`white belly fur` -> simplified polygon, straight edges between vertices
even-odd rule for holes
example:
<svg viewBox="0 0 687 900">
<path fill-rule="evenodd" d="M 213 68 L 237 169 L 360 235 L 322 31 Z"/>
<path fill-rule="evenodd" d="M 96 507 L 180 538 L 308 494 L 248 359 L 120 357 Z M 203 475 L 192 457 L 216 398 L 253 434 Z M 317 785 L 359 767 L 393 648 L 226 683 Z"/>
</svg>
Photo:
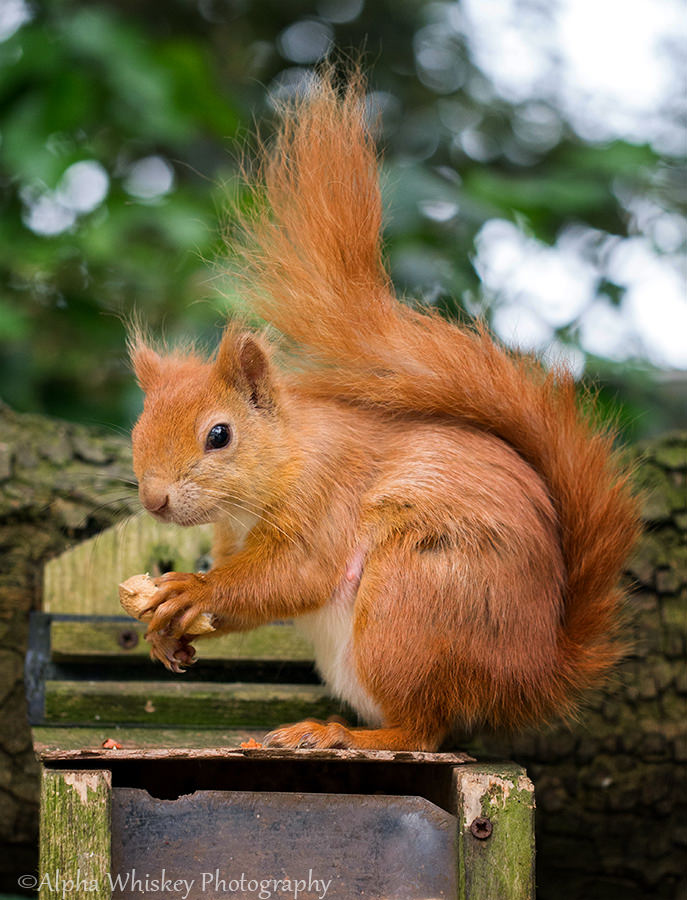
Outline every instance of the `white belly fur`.
<svg viewBox="0 0 687 900">
<path fill-rule="evenodd" d="M 313 645 L 317 669 L 332 694 L 348 703 L 368 725 L 377 726 L 382 725 L 382 711 L 361 683 L 355 670 L 352 645 L 353 637 L 353 599 L 335 594 L 324 606 L 314 612 L 305 614 L 294 619 L 294 624 Z"/>
</svg>

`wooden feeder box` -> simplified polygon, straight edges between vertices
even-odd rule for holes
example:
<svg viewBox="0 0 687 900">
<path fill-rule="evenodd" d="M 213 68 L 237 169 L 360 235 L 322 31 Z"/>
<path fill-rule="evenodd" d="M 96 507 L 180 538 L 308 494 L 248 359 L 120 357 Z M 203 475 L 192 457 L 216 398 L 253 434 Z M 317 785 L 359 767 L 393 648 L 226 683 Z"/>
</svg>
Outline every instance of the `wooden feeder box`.
<svg viewBox="0 0 687 900">
<path fill-rule="evenodd" d="M 120 613 L 117 584 L 136 572 L 191 571 L 205 567 L 212 537 L 207 529 L 180 530 L 134 519 L 78 546 L 47 565 L 44 582 L 44 612 L 34 615 L 27 665 L 27 691 L 36 752 L 42 762 L 40 898 L 137 898 L 212 900 L 229 897 L 400 900 L 529 900 L 534 897 L 533 787 L 522 768 L 510 763 L 483 764 L 463 754 L 382 751 L 241 749 L 242 741 L 258 740 L 273 727 L 307 717 L 351 716 L 327 695 L 314 670 L 310 649 L 290 623 L 274 623 L 251 632 L 198 641 L 199 663 L 180 676 L 149 660 L 143 626 Z M 109 738 L 120 748 L 102 748 Z"/>
</svg>

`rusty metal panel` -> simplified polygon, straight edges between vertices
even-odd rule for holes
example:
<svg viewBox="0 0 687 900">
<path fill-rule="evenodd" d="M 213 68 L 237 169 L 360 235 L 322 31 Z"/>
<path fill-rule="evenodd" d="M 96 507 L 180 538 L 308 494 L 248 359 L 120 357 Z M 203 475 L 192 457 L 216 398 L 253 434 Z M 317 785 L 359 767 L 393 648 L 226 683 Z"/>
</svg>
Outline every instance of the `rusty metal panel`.
<svg viewBox="0 0 687 900">
<path fill-rule="evenodd" d="M 171 900 L 218 900 L 229 896 L 277 900 L 348 900 L 362 897 L 368 900 L 434 900 L 457 897 L 457 818 L 421 797 L 236 791 L 200 791 L 171 800 L 156 799 L 140 788 L 114 788 L 112 812 L 112 876 L 115 880 L 113 898 L 120 900 L 156 896 Z"/>
</svg>

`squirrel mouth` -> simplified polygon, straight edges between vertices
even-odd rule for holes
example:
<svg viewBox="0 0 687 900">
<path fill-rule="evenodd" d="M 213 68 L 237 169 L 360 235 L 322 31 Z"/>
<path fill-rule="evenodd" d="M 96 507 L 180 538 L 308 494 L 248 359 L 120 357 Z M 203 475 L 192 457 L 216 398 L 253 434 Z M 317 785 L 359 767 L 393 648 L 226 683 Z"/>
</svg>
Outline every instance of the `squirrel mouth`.
<svg viewBox="0 0 687 900">
<path fill-rule="evenodd" d="M 219 516 L 213 516 L 213 510 L 200 510 L 198 509 L 190 510 L 177 509 L 166 507 L 164 510 L 152 513 L 155 519 L 166 524 L 172 524 L 183 527 L 189 527 L 214 522 Z"/>
<path fill-rule="evenodd" d="M 147 510 L 152 517 L 161 522 L 167 522 L 174 521 L 174 517 L 167 506 L 164 510 L 156 511 Z"/>
<path fill-rule="evenodd" d="M 151 516 L 160 522 L 169 524 L 186 525 L 197 524 L 198 519 L 194 518 L 192 521 L 180 511 L 172 508 L 167 504 L 163 509 L 157 510 L 147 510 Z"/>
</svg>

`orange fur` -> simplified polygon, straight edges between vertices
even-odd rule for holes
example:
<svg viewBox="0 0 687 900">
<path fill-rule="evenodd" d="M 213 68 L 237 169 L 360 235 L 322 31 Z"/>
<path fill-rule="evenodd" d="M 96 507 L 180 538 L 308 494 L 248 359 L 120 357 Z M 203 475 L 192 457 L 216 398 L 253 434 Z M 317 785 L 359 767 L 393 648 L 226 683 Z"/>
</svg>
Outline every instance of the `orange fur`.
<svg viewBox="0 0 687 900">
<path fill-rule="evenodd" d="M 134 432 L 134 465 L 149 507 L 168 498 L 157 516 L 180 523 L 216 521 L 215 568 L 203 579 L 173 573 L 161 580 L 151 630 L 166 628 L 179 637 L 200 608 L 216 612 L 218 631 L 248 628 L 278 617 L 297 617 L 325 647 L 320 665 L 335 690 L 381 728 L 366 732 L 307 723 L 278 731 L 271 741 L 288 745 L 436 748 L 450 731 L 482 725 L 511 728 L 572 711 L 581 692 L 599 681 L 623 651 L 616 634 L 622 597 L 616 583 L 638 531 L 636 504 L 613 448 L 613 436 L 581 411 L 570 374 L 544 371 L 534 359 L 509 353 L 496 345 L 482 326 L 466 329 L 401 304 L 394 298 L 380 249 L 381 206 L 375 150 L 364 121 L 362 81 L 357 75 L 341 97 L 326 71 L 307 98 L 284 110 L 281 131 L 265 157 L 252 214 L 243 222 L 240 252 L 250 306 L 300 348 L 302 371 L 290 372 L 274 363 L 268 342 L 230 325 L 214 360 L 191 355 L 157 356 L 142 340 L 134 341 L 132 357 L 146 395 L 145 409 Z M 232 426 L 229 446 L 207 450 L 206 435 L 215 422 Z"/>
</svg>

